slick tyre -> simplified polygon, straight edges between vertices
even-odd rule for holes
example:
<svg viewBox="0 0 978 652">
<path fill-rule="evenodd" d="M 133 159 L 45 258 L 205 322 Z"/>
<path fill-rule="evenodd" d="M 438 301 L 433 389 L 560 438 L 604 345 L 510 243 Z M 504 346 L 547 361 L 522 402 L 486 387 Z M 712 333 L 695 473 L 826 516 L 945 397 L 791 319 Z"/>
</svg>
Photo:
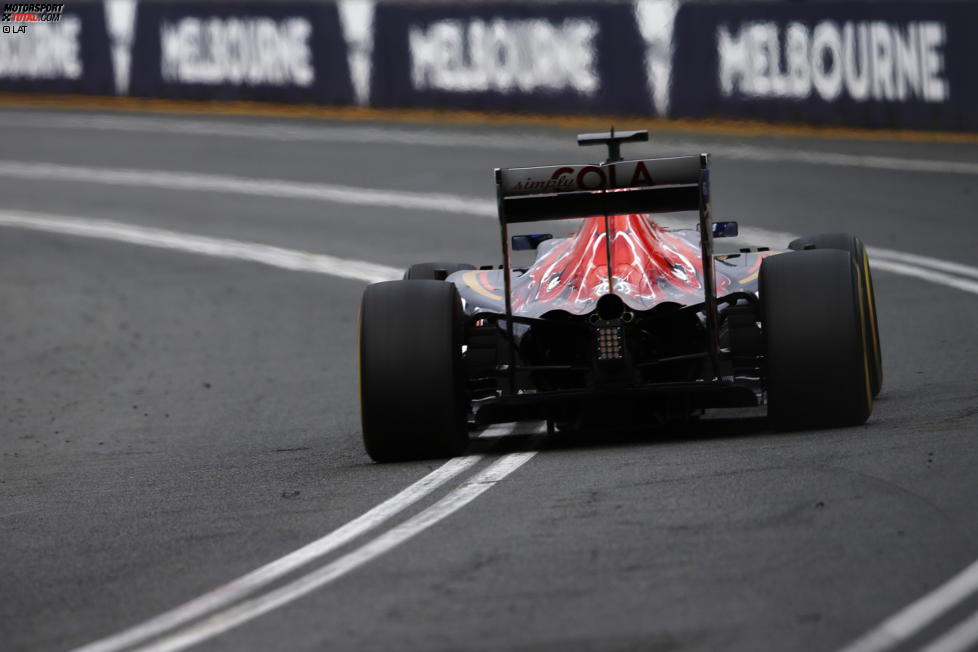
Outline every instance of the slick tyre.
<svg viewBox="0 0 978 652">
<path fill-rule="evenodd" d="M 447 276 L 457 271 L 466 270 L 472 270 L 476 268 L 471 265 L 463 263 L 445 263 L 429 262 L 427 263 L 418 263 L 410 266 L 405 272 L 403 278 L 406 280 L 445 280 Z"/>
<path fill-rule="evenodd" d="M 788 430 L 818 427 L 856 426 L 865 422 L 872 410 L 872 398 L 860 276 L 847 251 L 824 249 L 777 255 L 764 259 L 760 271 L 759 288 L 763 330 L 766 352 L 766 382 L 769 420 L 776 428 Z"/>
<path fill-rule="evenodd" d="M 368 455 L 377 462 L 392 462 L 416 459 L 451 457 L 462 453 L 467 445 L 467 407 L 461 354 L 463 319 L 461 302 L 454 284 L 437 281 L 401 281 L 380 282 L 368 286 L 363 295 L 360 314 L 359 352 L 360 358 L 360 391 L 363 440 Z"/>
<path fill-rule="evenodd" d="M 850 252 L 853 263 L 858 269 L 863 292 L 863 314 L 867 339 L 867 350 L 869 354 L 871 390 L 875 398 L 881 390 L 883 378 L 882 359 L 873 281 L 865 246 L 858 237 L 845 233 L 829 233 L 808 236 L 794 240 L 788 246 L 792 250 L 827 249 L 836 249 Z"/>
</svg>

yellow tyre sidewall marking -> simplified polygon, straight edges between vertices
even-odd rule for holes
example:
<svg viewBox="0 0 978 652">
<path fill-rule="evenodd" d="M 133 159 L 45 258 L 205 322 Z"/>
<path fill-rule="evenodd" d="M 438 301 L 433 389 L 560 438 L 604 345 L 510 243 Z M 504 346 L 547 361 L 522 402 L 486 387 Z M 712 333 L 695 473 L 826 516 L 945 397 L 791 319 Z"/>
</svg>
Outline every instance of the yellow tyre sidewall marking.
<svg viewBox="0 0 978 652">
<path fill-rule="evenodd" d="M 874 367 L 880 367 L 880 349 L 878 331 L 876 327 L 876 320 L 874 303 L 874 299 L 869 281 L 870 273 L 868 262 L 868 257 L 864 249 L 863 251 L 863 268 L 864 282 L 867 299 L 867 304 L 869 312 L 869 326 L 872 330 L 873 360 Z M 881 368 L 877 368 L 878 375 L 881 375 Z"/>
</svg>

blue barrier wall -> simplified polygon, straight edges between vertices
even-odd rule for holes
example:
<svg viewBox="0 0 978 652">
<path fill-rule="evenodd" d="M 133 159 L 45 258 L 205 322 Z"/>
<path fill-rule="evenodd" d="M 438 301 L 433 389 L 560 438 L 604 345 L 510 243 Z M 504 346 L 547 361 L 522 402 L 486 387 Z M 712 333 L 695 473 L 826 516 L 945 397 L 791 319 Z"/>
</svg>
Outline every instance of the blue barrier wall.
<svg viewBox="0 0 978 652">
<path fill-rule="evenodd" d="M 2 22 L 3 28 L 9 28 L 10 32 L 0 32 L 0 91 L 19 92 L 109 94 L 113 92 L 112 64 L 104 14 L 101 3 L 79 3 L 66 5 L 60 20 L 55 22 L 35 23 Z M 25 28 L 23 33 L 14 32 L 19 26 Z"/>
<path fill-rule="evenodd" d="M 344 42 L 336 5 L 312 2 L 240 3 L 181 3 L 152 2 L 139 5 L 135 25 L 135 45 L 133 49 L 129 93 L 135 96 L 227 100 L 254 100 L 332 104 L 352 104 L 353 98 Z"/>
<path fill-rule="evenodd" d="M 376 7 L 371 104 L 384 107 L 410 106 L 511 111 L 577 113 L 650 113 L 650 104 L 644 81 L 644 45 L 637 29 L 630 4 L 570 3 L 544 4 L 490 3 L 438 4 L 427 5 L 383 4 Z"/>
<path fill-rule="evenodd" d="M 885 2 L 776 2 L 678 3 L 668 0 L 635 0 L 621 3 L 561 2 L 376 3 L 371 0 L 302 1 L 266 3 L 109 0 L 69 3 L 60 22 L 26 24 L 27 33 L 13 33 L 14 24 L 0 20 L 0 91 L 91 94 L 217 100 L 245 100 L 386 107 L 468 109 L 512 112 L 736 118 L 869 127 L 978 131 L 978 74 L 974 73 L 978 35 L 978 3 L 949 0 L 896 0 Z"/>
<path fill-rule="evenodd" d="M 961 2 L 909 2 L 865 3 L 834 2 L 805 4 L 757 3 L 683 6 L 675 19 L 672 107 L 675 116 L 705 117 L 716 116 L 834 125 L 951 130 L 978 130 L 978 112 L 972 110 L 978 98 L 975 40 L 978 35 L 978 5 Z"/>
</svg>

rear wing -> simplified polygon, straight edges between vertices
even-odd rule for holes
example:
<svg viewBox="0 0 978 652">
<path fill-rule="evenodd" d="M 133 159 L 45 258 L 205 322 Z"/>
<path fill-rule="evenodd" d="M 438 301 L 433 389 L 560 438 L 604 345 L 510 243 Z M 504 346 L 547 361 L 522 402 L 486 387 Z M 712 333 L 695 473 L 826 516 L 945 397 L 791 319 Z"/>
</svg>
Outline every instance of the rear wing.
<svg viewBox="0 0 978 652">
<path fill-rule="evenodd" d="M 706 155 L 670 158 L 607 162 L 599 165 L 574 165 L 495 169 L 500 220 L 506 224 L 529 221 L 634 213 L 659 213 L 698 210 L 703 189 L 708 196 L 708 159 Z"/>
<path fill-rule="evenodd" d="M 613 130 L 607 134 L 583 134 L 577 139 L 580 145 L 608 144 L 609 158 L 599 165 L 574 165 L 510 168 L 496 168 L 494 172 L 502 244 L 506 318 L 510 344 L 510 387 L 515 392 L 515 352 L 512 345 L 513 333 L 509 224 L 532 221 L 604 216 L 607 235 L 605 239 L 609 270 L 612 266 L 611 249 L 610 216 L 633 213 L 662 213 L 698 210 L 704 289 L 704 306 L 708 335 L 707 347 L 716 372 L 719 358 L 719 332 L 710 207 L 709 174 L 709 154 L 669 158 L 621 160 L 617 150 L 621 142 L 647 140 L 647 132 L 620 132 L 616 135 Z M 609 293 L 614 293 L 613 277 L 609 272 Z"/>
</svg>

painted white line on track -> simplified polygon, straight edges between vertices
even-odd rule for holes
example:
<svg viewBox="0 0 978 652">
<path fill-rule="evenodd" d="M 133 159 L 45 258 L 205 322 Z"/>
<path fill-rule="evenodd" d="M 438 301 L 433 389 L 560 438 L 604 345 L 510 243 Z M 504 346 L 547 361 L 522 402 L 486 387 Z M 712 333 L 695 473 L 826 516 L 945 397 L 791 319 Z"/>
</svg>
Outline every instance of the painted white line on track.
<svg viewBox="0 0 978 652">
<path fill-rule="evenodd" d="M 872 270 L 881 270 L 912 277 L 953 288 L 974 294 L 978 294 L 978 282 L 949 275 L 941 272 L 883 259 L 870 257 Z"/>
<path fill-rule="evenodd" d="M 64 182 L 77 182 L 183 191 L 213 192 L 279 198 L 324 201 L 352 205 L 364 205 L 496 217 L 496 200 L 437 193 L 410 192 L 319 183 L 183 172 L 92 167 L 5 160 L 0 160 L 0 176 L 25 180 L 52 180 Z"/>
<path fill-rule="evenodd" d="M 877 247 L 867 247 L 873 270 L 880 270 L 916 278 L 978 295 L 978 282 L 969 279 L 978 279 L 978 267 L 975 267 L 922 255 L 908 253 Z M 740 229 L 740 237 L 726 241 L 732 246 L 750 245 L 784 249 L 791 240 L 798 238 L 799 234 L 775 231 L 748 226 Z M 689 228 L 689 221 L 670 217 L 655 220 L 668 228 Z"/>
<path fill-rule="evenodd" d="M 349 279 L 371 282 L 400 279 L 403 273 L 400 269 L 384 265 L 256 243 L 197 235 L 103 220 L 0 209 L 0 225 L 119 242 L 264 264 L 288 270 L 318 273 Z M 963 269 L 970 276 L 978 277 L 978 269 L 929 257 L 882 250 L 886 255 L 899 254 L 898 260 L 913 258 L 914 265 L 875 256 L 871 257 L 873 268 L 919 279 L 978 295 L 978 282 L 961 278 L 934 269 Z M 744 228 L 742 239 L 765 246 L 782 247 L 797 235 L 754 228 Z"/>
<path fill-rule="evenodd" d="M 202 642 L 289 603 L 335 580 L 386 553 L 466 506 L 476 498 L 515 471 L 535 456 L 535 452 L 510 453 L 472 477 L 434 504 L 349 553 L 315 570 L 288 584 L 217 613 L 202 621 L 138 649 L 147 652 L 174 652 Z"/>
<path fill-rule="evenodd" d="M 223 137 L 295 142 L 323 142 L 334 143 L 423 146 L 442 148 L 481 148 L 497 150 L 564 151 L 570 155 L 579 150 L 573 138 L 524 133 L 430 129 L 294 124 L 256 119 L 245 121 L 177 119 L 114 115 L 66 115 L 54 112 L 17 112 L 16 120 L 10 122 L 19 130 L 25 127 L 100 130 L 214 137 Z M 794 163 L 897 171 L 978 175 L 978 162 L 842 153 L 825 151 L 729 144 L 704 140 L 686 141 L 656 139 L 653 147 L 659 155 L 708 151 L 715 157 L 744 161 Z"/>
<path fill-rule="evenodd" d="M 909 172 L 967 174 L 973 175 L 978 174 L 978 162 L 910 158 L 874 155 L 851 154 L 823 151 L 776 148 L 766 148 L 744 145 L 717 145 L 704 143 L 705 151 L 709 151 L 712 156 L 759 162 L 796 163 Z"/>
<path fill-rule="evenodd" d="M 978 562 L 975 562 L 947 582 L 928 594 L 901 610 L 855 641 L 843 648 L 840 652 L 881 652 L 892 649 L 904 642 L 952 608 L 973 594 L 978 590 Z"/>
<path fill-rule="evenodd" d="M 978 648 L 978 612 L 952 629 L 935 641 L 920 650 L 920 652 L 965 652 Z"/>
<path fill-rule="evenodd" d="M 390 147 L 394 145 L 421 146 L 437 148 L 466 148 L 544 150 L 562 149 L 572 152 L 578 149 L 575 140 L 568 138 L 560 139 L 526 133 L 515 135 L 511 132 L 480 133 L 461 130 L 393 128 L 389 127 L 309 125 L 251 119 L 247 121 L 166 119 L 157 118 L 96 115 L 82 116 L 53 113 L 33 114 L 21 113 L 15 118 L 17 126 L 24 127 L 74 129 L 213 137 L 305 143 L 375 144 Z"/>
<path fill-rule="evenodd" d="M 131 170 L 9 161 L 0 160 L 0 176 L 32 180 L 42 179 L 143 187 L 153 187 L 171 190 L 217 192 L 297 199 L 310 199 L 338 203 L 466 214 L 484 217 L 497 217 L 496 202 L 484 198 L 436 193 L 409 192 L 350 186 L 154 170 Z M 877 268 L 926 280 L 973 293 L 978 293 L 978 284 L 950 276 L 944 272 L 978 278 L 978 268 L 925 256 L 880 248 L 869 248 L 870 253 Z M 742 239 L 773 247 L 783 247 L 797 235 L 746 226 L 742 231 Z M 358 273 L 360 268 L 349 265 L 350 261 L 319 255 L 323 264 L 330 265 L 329 259 L 347 265 L 347 277 L 380 280 L 399 277 L 390 275 L 378 265 L 367 275 Z M 248 244 L 248 250 L 265 261 L 277 258 L 273 251 L 283 252 L 287 250 L 262 245 Z M 691 225 L 692 221 L 673 218 L 658 219 L 665 226 Z M 282 259 L 301 266 L 294 255 L 285 255 Z M 265 247 L 265 254 L 258 254 L 254 247 Z M 226 257 L 240 257 L 229 253 Z M 207 239 L 193 236 L 200 241 Z"/>
<path fill-rule="evenodd" d="M 910 253 L 875 247 L 867 247 L 868 253 L 873 260 L 883 259 L 931 268 L 936 270 L 978 279 L 978 268 L 962 264 Z"/>
<path fill-rule="evenodd" d="M 308 199 L 337 203 L 464 214 L 497 218 L 497 207 L 495 201 L 477 197 L 433 193 L 409 192 L 372 188 L 216 175 L 181 173 L 159 170 L 130 170 L 9 161 L 0 160 L 0 176 L 32 180 L 41 179 L 158 188 L 171 190 L 215 192 L 295 199 Z M 978 287 L 975 283 L 956 279 L 941 272 L 963 275 L 978 279 L 978 268 L 925 256 L 880 248 L 868 248 L 873 261 L 890 260 L 888 264 L 875 265 L 880 269 L 919 278 L 974 293 Z M 775 248 L 783 247 L 798 235 L 747 226 L 742 229 L 740 240 Z M 657 221 L 668 228 L 690 227 L 694 221 L 661 216 Z M 359 276 L 368 280 L 385 280 L 389 277 Z M 921 271 L 921 267 L 932 268 L 935 272 Z"/>
<path fill-rule="evenodd" d="M 222 258 L 254 262 L 293 271 L 311 272 L 368 282 L 400 279 L 404 271 L 389 266 L 255 243 L 196 235 L 109 221 L 7 210 L 0 210 L 0 225 L 75 236 L 120 242 Z"/>
<path fill-rule="evenodd" d="M 482 456 L 475 455 L 451 459 L 402 491 L 337 529 L 322 537 L 284 556 L 222 586 L 135 626 L 77 649 L 75 652 L 115 652 L 143 642 L 177 628 L 253 594 L 257 590 L 295 570 L 331 552 L 376 528 L 482 460 Z"/>
<path fill-rule="evenodd" d="M 6 210 L 0 210 L 0 225 L 121 242 L 213 256 L 257 262 L 285 269 L 327 274 L 351 279 L 373 281 L 400 278 L 401 270 L 386 266 L 233 240 L 213 238 L 107 221 Z M 309 577 L 296 583 L 294 598 L 282 593 L 273 594 L 278 602 L 271 606 L 270 595 L 242 605 L 239 610 L 201 625 L 204 629 L 185 632 L 175 642 L 179 647 L 159 649 L 180 649 L 208 637 L 234 626 L 228 622 L 244 622 L 334 579 L 405 540 L 469 502 L 479 492 L 442 515 L 423 512 L 433 522 L 408 532 L 395 528 L 364 548 L 341 559 L 346 566 L 328 565 L 316 573 L 315 586 L 307 588 Z M 978 587 L 978 562 L 944 587 L 907 608 L 849 647 L 843 652 L 873 652 L 886 649 L 908 627 L 921 627 L 963 598 L 955 596 L 965 590 L 965 597 Z M 887 250 L 874 250 L 874 267 L 978 294 L 978 283 L 943 273 L 950 271 L 977 278 L 978 269 L 923 256 Z M 226 604 L 208 593 L 199 599 L 117 635 L 81 648 L 87 652 L 109 652 L 132 644 L 126 636 L 138 635 L 134 642 L 143 641 Z M 745 235 L 761 238 L 775 236 L 783 243 L 794 235 L 757 229 L 745 230 Z M 893 260 L 904 260 L 919 267 Z"/>
</svg>

